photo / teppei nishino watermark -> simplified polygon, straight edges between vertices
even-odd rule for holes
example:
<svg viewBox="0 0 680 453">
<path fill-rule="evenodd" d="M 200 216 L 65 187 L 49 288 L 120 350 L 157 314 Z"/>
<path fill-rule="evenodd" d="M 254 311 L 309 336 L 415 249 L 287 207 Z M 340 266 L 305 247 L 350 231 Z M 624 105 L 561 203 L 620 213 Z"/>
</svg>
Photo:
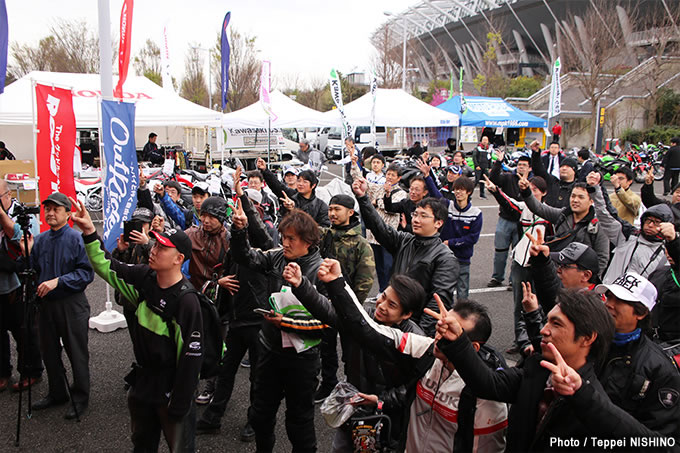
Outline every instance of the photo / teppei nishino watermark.
<svg viewBox="0 0 680 453">
<path fill-rule="evenodd" d="M 661 448 L 674 447 L 676 444 L 676 438 L 669 436 L 649 437 L 639 436 L 634 436 L 622 438 L 605 438 L 594 436 L 587 436 L 582 438 L 568 437 L 570 438 L 550 437 L 548 445 L 552 448 L 562 448 L 567 449 L 571 448 L 578 449 L 591 448 L 605 450 L 610 450 L 622 448 Z"/>
</svg>

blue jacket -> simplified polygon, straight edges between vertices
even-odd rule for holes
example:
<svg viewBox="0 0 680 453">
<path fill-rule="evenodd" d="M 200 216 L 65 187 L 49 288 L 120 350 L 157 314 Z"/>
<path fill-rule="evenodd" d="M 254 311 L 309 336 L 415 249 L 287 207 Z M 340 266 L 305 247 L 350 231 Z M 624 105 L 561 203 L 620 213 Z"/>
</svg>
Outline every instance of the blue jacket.
<svg viewBox="0 0 680 453">
<path fill-rule="evenodd" d="M 164 194 L 160 201 L 161 206 L 166 215 L 172 219 L 182 230 L 186 230 L 193 225 L 200 226 L 198 216 L 194 214 L 193 210 L 185 210 L 172 200 L 166 192 Z"/>
<path fill-rule="evenodd" d="M 479 208 L 473 207 L 471 201 L 464 210 L 460 208 L 455 200 L 450 200 L 442 196 L 431 176 L 426 177 L 427 188 L 431 196 L 437 198 L 448 207 L 448 219 L 442 229 L 447 231 L 446 237 L 442 237 L 443 240 L 448 240 L 448 245 L 458 260 L 462 263 L 470 263 L 471 256 L 472 258 L 474 245 L 478 242 L 482 228 L 483 222 L 482 212 Z"/>
<path fill-rule="evenodd" d="M 63 299 L 72 294 L 83 292 L 88 285 L 93 281 L 94 277 L 93 269 L 86 254 L 81 233 L 67 225 L 56 231 L 48 230 L 36 236 L 31 253 L 31 264 L 38 274 L 38 285 L 43 282 L 59 276 L 58 286 L 44 297 L 49 300 L 56 300 Z"/>
</svg>

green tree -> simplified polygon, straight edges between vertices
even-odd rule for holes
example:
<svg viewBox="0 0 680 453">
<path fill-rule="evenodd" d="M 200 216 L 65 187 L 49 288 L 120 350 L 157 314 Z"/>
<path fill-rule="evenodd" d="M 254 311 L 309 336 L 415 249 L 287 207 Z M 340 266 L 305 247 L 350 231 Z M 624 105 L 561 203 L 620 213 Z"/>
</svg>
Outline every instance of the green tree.
<svg viewBox="0 0 680 453">
<path fill-rule="evenodd" d="M 657 105 L 655 118 L 656 124 L 663 125 L 677 125 L 680 121 L 680 94 L 673 91 L 673 90 L 666 88 L 662 88 L 658 90 L 657 99 Z"/>
<path fill-rule="evenodd" d="M 158 85 L 162 85 L 161 64 L 161 59 L 160 48 L 151 39 L 147 39 L 145 45 L 134 58 L 133 63 L 137 72 L 146 77 Z"/>
<path fill-rule="evenodd" d="M 537 76 L 533 77 L 524 76 L 521 76 L 510 79 L 505 96 L 506 97 L 513 97 L 526 98 L 532 95 L 543 87 L 543 82 L 541 78 Z"/>
</svg>

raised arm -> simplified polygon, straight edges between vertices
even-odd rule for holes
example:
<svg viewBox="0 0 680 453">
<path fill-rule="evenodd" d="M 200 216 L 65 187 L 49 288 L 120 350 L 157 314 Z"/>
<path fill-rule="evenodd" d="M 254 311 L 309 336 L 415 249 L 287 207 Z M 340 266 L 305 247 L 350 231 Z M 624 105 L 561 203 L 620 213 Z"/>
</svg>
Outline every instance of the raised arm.
<svg viewBox="0 0 680 453">
<path fill-rule="evenodd" d="M 533 195 L 530 188 L 521 190 L 520 194 L 531 212 L 553 224 L 555 224 L 560 218 L 562 214 L 562 209 L 549 206 L 537 200 Z"/>
</svg>

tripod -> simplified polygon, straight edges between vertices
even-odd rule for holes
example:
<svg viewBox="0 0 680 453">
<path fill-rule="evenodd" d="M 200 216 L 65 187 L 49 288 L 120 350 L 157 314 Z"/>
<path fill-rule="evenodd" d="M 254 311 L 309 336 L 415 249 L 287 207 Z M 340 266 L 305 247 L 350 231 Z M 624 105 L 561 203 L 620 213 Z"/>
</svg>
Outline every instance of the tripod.
<svg viewBox="0 0 680 453">
<path fill-rule="evenodd" d="M 28 405 L 27 418 L 32 419 L 32 379 L 30 375 L 32 370 L 27 364 L 27 350 L 30 350 L 30 342 L 34 341 L 31 334 L 39 302 L 36 292 L 36 273 L 31 264 L 28 240 L 30 233 L 30 223 L 31 219 L 28 212 L 22 209 L 19 213 L 17 219 L 22 231 L 22 239 L 24 246 L 24 255 L 25 269 L 19 273 L 21 277 L 21 303 L 23 303 L 24 311 L 22 334 L 22 339 L 19 354 L 20 359 L 23 363 L 19 367 L 20 377 L 16 427 L 15 446 L 19 447 L 20 441 L 23 397 L 24 388 L 23 383 L 25 374 L 27 378 Z M 65 367 L 64 370 L 64 377 L 67 383 L 67 389 L 76 417 L 77 422 L 80 422 L 79 414 L 71 393 Z"/>
</svg>

